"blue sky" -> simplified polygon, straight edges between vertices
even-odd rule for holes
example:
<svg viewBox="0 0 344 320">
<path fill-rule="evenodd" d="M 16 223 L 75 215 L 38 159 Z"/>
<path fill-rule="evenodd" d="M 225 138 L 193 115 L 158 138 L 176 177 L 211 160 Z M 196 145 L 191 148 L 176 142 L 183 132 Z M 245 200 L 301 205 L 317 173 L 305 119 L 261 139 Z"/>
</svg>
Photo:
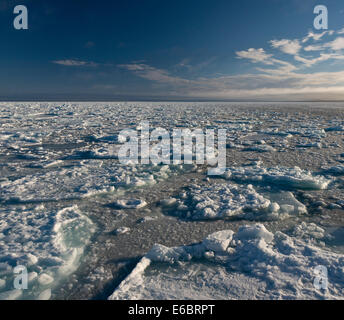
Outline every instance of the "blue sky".
<svg viewBox="0 0 344 320">
<path fill-rule="evenodd" d="M 340 0 L 317 1 L 309 0 L 238 0 L 234 1 L 226 0 L 138 0 L 116 1 L 100 0 L 96 1 L 82 0 L 1 0 L 0 5 L 0 99 L 15 99 L 110 100 L 169 99 L 195 100 L 344 100 L 344 2 Z M 313 28 L 313 8 L 319 4 L 327 5 L 329 13 L 329 29 L 323 33 Z M 13 8 L 19 4 L 27 5 L 29 13 L 29 30 L 15 30 L 13 26 Z"/>
</svg>

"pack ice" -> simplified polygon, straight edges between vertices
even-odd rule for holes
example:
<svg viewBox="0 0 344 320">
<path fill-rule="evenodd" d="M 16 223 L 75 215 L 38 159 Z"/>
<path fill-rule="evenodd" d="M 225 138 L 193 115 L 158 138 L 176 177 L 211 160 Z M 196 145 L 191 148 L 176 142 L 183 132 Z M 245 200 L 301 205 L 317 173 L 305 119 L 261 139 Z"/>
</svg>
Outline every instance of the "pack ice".
<svg viewBox="0 0 344 320">
<path fill-rule="evenodd" d="M 0 200 L 7 201 L 11 200 L 28 201 L 38 201 L 76 199 L 103 193 L 113 192 L 117 190 L 139 187 L 154 184 L 179 172 L 184 168 L 181 166 L 145 166 L 138 167 L 130 165 L 126 166 L 116 163 L 105 164 L 103 160 L 92 160 L 84 160 L 72 166 L 69 165 L 50 168 L 39 172 L 14 179 L 3 179 L 0 183 Z"/>
<path fill-rule="evenodd" d="M 261 224 L 243 226 L 235 233 L 231 230 L 220 231 L 210 235 L 200 243 L 188 246 L 170 248 L 157 244 L 144 256 L 131 273 L 118 287 L 109 298 L 110 300 L 133 299 L 262 299 L 343 299 L 344 271 L 344 255 L 329 251 L 297 237 L 299 230 L 291 237 L 279 231 L 273 233 L 269 231 Z M 314 285 L 317 276 L 316 269 L 319 265 L 327 268 L 329 280 L 327 289 L 319 288 Z M 308 229 L 310 236 L 319 231 L 315 226 L 302 225 L 302 229 Z"/>
</svg>

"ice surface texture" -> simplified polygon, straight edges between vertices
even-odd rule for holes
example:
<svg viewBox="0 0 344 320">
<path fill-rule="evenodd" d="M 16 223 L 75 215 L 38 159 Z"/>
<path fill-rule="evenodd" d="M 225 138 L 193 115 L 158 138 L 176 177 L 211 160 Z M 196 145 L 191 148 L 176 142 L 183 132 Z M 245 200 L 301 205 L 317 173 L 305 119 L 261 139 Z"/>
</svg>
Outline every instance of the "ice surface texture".
<svg viewBox="0 0 344 320">
<path fill-rule="evenodd" d="M 287 255 L 283 250 L 278 233 L 271 234 L 259 228 L 260 240 L 244 240 L 238 246 L 234 245 L 237 234 L 227 231 L 209 236 L 201 246 L 192 246 L 199 249 L 202 262 L 187 262 L 196 255 L 182 248 L 155 247 L 154 252 L 167 262 L 169 267 L 157 266 L 155 262 L 146 269 L 144 280 L 147 290 L 142 290 L 142 296 L 167 297 L 161 288 L 165 282 L 171 297 L 194 297 L 194 291 L 205 294 L 200 297 L 227 298 L 223 292 L 230 292 L 237 298 L 266 296 L 274 282 L 279 289 L 279 271 L 285 286 L 279 291 L 272 289 L 272 297 L 282 298 L 317 297 L 314 291 L 304 293 L 301 284 L 296 284 L 290 272 L 295 258 L 295 278 L 299 273 L 311 291 L 309 279 L 311 271 L 305 267 L 313 265 L 307 237 L 320 241 L 325 231 L 316 224 L 312 226 L 301 224 L 304 219 L 313 219 L 314 204 L 320 195 L 324 210 L 331 203 L 331 215 L 325 222 L 330 224 L 344 207 L 341 185 L 343 172 L 343 113 L 339 107 L 328 104 L 304 104 L 215 103 L 129 102 L 107 103 L 0 103 L 0 298 L 24 299 L 28 298 L 45 299 L 56 296 L 55 288 L 66 279 L 74 281 L 72 291 L 67 283 L 62 294 L 85 291 L 89 299 L 97 293 L 88 289 L 114 273 L 101 262 L 120 259 L 116 250 L 101 251 L 105 247 L 115 245 L 123 238 L 133 239 L 138 232 L 143 254 L 154 237 L 164 238 L 162 224 L 173 219 L 184 226 L 180 234 L 174 233 L 176 244 L 187 238 L 191 244 L 203 226 L 228 224 L 228 221 L 203 222 L 198 220 L 233 219 L 233 223 L 248 223 L 239 220 L 262 221 L 280 226 L 299 220 L 299 227 L 292 236 L 300 239 L 287 238 L 296 254 Z M 118 135 L 122 129 L 139 129 L 140 121 L 149 121 L 151 128 L 163 127 L 170 132 L 174 129 L 227 129 L 227 170 L 220 180 L 204 177 L 204 166 L 192 167 L 193 171 L 184 166 L 119 165 L 116 154 L 120 146 Z M 93 255 L 81 256 L 95 231 L 95 222 L 105 216 L 112 232 L 100 232 L 104 239 Z M 29 266 L 30 291 L 13 291 L 13 267 L 20 263 Z M 69 276 L 84 259 L 92 259 L 91 274 L 79 280 Z M 117 210 L 127 211 L 129 217 L 142 223 L 114 222 Z M 149 210 L 155 210 L 155 204 L 176 216 L 172 218 L 164 215 L 144 216 Z M 338 263 L 325 255 L 326 250 L 320 249 L 324 265 L 332 263 L 335 276 Z M 220 257 L 237 259 L 230 264 L 234 269 L 236 265 L 240 273 L 228 273 L 229 263 L 218 262 Z M 309 190 L 313 197 L 305 202 L 298 190 Z M 161 267 L 163 272 L 149 279 L 148 274 Z M 337 281 L 334 275 L 332 297 L 338 297 L 335 291 Z M 195 291 L 185 289 L 183 276 Z M 252 270 L 254 277 L 242 272 L 246 268 Z M 183 269 L 170 261 L 188 264 Z M 161 289 L 153 289 L 157 278 Z M 175 183 L 160 187 L 170 179 Z M 177 268 L 177 276 L 168 268 Z M 256 259 L 255 269 L 251 265 L 252 259 Z M 89 249 L 96 247 L 96 240 Z M 88 217 L 96 217 L 92 223 Z M 180 222 L 181 218 L 192 220 Z M 249 246 L 252 250 L 244 253 Z"/>
<path fill-rule="evenodd" d="M 271 184 L 290 189 L 302 189 L 317 190 L 326 189 L 331 181 L 331 180 L 320 175 L 316 175 L 309 171 L 300 169 L 299 167 L 289 168 L 280 167 L 272 168 L 265 168 L 258 165 L 253 166 L 228 168 L 223 175 L 224 178 L 240 182 L 259 183 L 267 185 Z"/>
<path fill-rule="evenodd" d="M 302 203 L 297 200 L 291 192 L 281 191 L 277 193 L 272 197 L 274 199 L 269 199 L 270 195 L 263 195 L 256 192 L 252 185 L 238 185 L 231 183 L 224 183 L 222 184 L 213 184 L 210 186 L 194 186 L 190 188 L 188 199 L 184 202 L 188 204 L 188 208 L 185 204 L 181 207 L 187 207 L 189 213 L 185 214 L 186 208 L 182 211 L 175 210 L 177 214 L 192 220 L 205 220 L 224 219 L 232 217 L 251 220 L 269 220 L 284 219 L 294 215 L 303 214 L 307 213 L 307 209 Z"/>
<path fill-rule="evenodd" d="M 230 230 L 220 231 L 208 236 L 203 242 L 194 245 L 171 248 L 156 244 L 142 259 L 133 271 L 120 285 L 109 298 L 110 299 L 249 299 L 343 299 L 344 271 L 344 255 L 331 252 L 311 244 L 306 243 L 304 239 L 289 236 L 279 231 L 275 233 L 270 232 L 261 224 L 242 226 L 236 233 Z M 320 265 L 328 268 L 329 282 L 328 290 L 314 288 L 315 268 Z M 316 228 L 310 226 L 308 229 L 314 232 Z"/>
<path fill-rule="evenodd" d="M 33 207 L 9 208 L 0 211 L 0 270 L 1 278 L 5 283 L 0 288 L 0 299 L 12 299 L 15 293 L 15 298 L 38 299 L 49 298 L 49 290 L 54 287 L 64 278 L 77 269 L 81 255 L 91 236 L 95 231 L 95 226 L 89 218 L 81 212 L 77 206 L 70 207 L 59 210 L 46 210 L 44 205 Z M 14 277 L 13 268 L 17 265 L 22 265 L 28 268 L 29 276 L 29 289 L 12 291 Z"/>
</svg>

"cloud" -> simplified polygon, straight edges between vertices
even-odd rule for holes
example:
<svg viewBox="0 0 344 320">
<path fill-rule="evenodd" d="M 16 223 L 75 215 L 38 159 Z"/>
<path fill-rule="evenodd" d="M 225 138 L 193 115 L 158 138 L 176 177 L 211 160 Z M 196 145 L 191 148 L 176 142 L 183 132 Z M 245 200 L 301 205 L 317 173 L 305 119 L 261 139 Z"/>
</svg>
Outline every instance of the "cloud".
<svg viewBox="0 0 344 320">
<path fill-rule="evenodd" d="M 58 60 L 52 61 L 52 63 L 60 65 L 74 67 L 85 66 L 89 66 L 94 67 L 98 65 L 97 63 L 93 62 L 84 61 L 71 59 L 68 59 L 64 60 Z"/>
<path fill-rule="evenodd" d="M 331 30 L 329 31 L 325 31 L 321 33 L 315 33 L 311 31 L 308 32 L 307 36 L 302 39 L 302 43 L 304 43 L 311 39 L 315 40 L 313 41 L 318 41 L 323 37 L 326 35 L 331 35 L 335 32 Z"/>
<path fill-rule="evenodd" d="M 283 39 L 281 40 L 271 40 L 270 42 L 273 48 L 277 48 L 281 50 L 283 52 L 292 55 L 296 55 L 301 49 L 302 48 L 298 40 L 293 40 Z"/>
<path fill-rule="evenodd" d="M 344 55 L 336 54 L 321 53 L 320 56 L 315 58 L 309 59 L 302 57 L 299 56 L 295 56 L 294 59 L 304 64 L 308 67 L 309 67 L 317 63 L 329 60 L 331 59 L 336 60 L 344 60 Z"/>
<path fill-rule="evenodd" d="M 340 50 L 344 49 L 344 39 L 343 37 L 339 37 L 337 38 L 331 42 L 330 42 L 327 44 L 331 49 L 336 50 Z"/>
<path fill-rule="evenodd" d="M 304 39 L 286 39 L 270 41 L 271 47 L 280 50 L 273 54 L 262 48 L 250 48 L 246 50 L 236 51 L 236 58 L 245 59 L 253 64 L 253 70 L 247 73 L 206 77 L 201 77 L 190 79 L 186 77 L 174 76 L 171 71 L 154 67 L 144 62 L 140 62 L 118 65 L 127 70 L 142 78 L 151 81 L 155 87 L 159 87 L 160 93 L 167 96 L 171 95 L 184 97 L 216 99 L 278 99 L 282 100 L 309 99 L 344 99 L 344 70 L 321 72 L 315 66 L 322 62 L 333 63 L 344 60 L 344 53 L 340 50 L 344 49 L 344 38 L 338 37 L 331 41 L 323 41 L 326 37 L 335 33 L 326 31 L 320 34 L 309 33 Z M 189 68 L 190 64 L 188 59 L 184 59 L 176 66 Z M 313 39 L 317 44 L 310 44 L 304 48 L 302 44 Z M 302 55 L 303 50 L 308 52 L 307 56 Z M 281 53 L 288 54 L 280 58 Z M 175 70 L 176 64 L 171 69 Z M 322 50 L 320 54 L 316 52 Z"/>
<path fill-rule="evenodd" d="M 140 77 L 147 79 L 165 87 L 164 95 L 170 95 L 174 94 L 180 96 L 210 98 L 219 98 L 228 99 L 260 97 L 266 95 L 280 97 L 287 100 L 292 98 L 287 95 L 300 94 L 324 94 L 335 93 L 337 97 L 341 92 L 344 99 L 344 71 L 332 72 L 303 73 L 291 72 L 287 73 L 279 72 L 275 72 L 277 69 L 261 69 L 259 74 L 250 74 L 233 75 L 210 78 L 200 78 L 193 80 L 189 80 L 184 78 L 171 76 L 166 70 L 157 69 L 148 65 L 141 65 L 130 64 L 121 66 L 133 72 Z"/>
<path fill-rule="evenodd" d="M 134 73 L 142 78 L 153 81 L 165 83 L 176 84 L 182 85 L 183 84 L 188 83 L 191 81 L 179 77 L 171 76 L 168 71 L 161 69 L 156 68 L 143 63 L 134 63 L 130 64 L 122 64 L 118 65 L 118 67 L 134 72 Z"/>
<path fill-rule="evenodd" d="M 237 51 L 236 54 L 238 57 L 239 58 L 243 58 L 248 59 L 255 63 L 261 62 L 262 63 L 270 65 L 274 63 L 270 61 L 270 59 L 272 56 L 271 54 L 267 54 L 262 48 L 258 49 L 250 48 L 250 49 L 242 51 Z"/>
<path fill-rule="evenodd" d="M 304 48 L 305 51 L 319 51 L 328 49 L 328 48 L 335 51 L 343 50 L 344 48 L 344 38 L 342 37 L 338 37 L 332 41 L 325 43 L 317 45 L 311 45 Z"/>
<path fill-rule="evenodd" d="M 325 49 L 326 48 L 322 45 L 310 45 L 305 47 L 304 46 L 304 51 L 320 51 Z"/>
</svg>

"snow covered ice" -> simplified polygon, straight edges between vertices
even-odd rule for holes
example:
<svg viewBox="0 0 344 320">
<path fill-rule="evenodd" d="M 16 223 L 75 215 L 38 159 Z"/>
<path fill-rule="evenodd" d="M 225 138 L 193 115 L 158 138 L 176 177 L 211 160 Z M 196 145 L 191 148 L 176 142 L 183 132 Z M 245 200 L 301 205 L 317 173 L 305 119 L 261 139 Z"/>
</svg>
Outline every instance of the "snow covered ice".
<svg viewBox="0 0 344 320">
<path fill-rule="evenodd" d="M 207 186 L 202 188 L 198 186 L 191 188 L 188 200 L 186 202 L 190 203 L 190 210 L 186 217 L 195 220 L 202 220 L 223 219 L 231 217 L 238 217 L 243 219 L 256 220 L 283 219 L 295 214 L 302 214 L 307 213 L 306 207 L 296 199 L 291 192 L 280 191 L 277 195 L 270 194 L 270 200 L 267 196 L 257 193 L 252 185 L 247 185 L 243 186 L 225 183 L 226 184 L 216 184 L 210 187 Z M 177 206 L 176 210 L 177 214 L 185 215 L 185 203 L 180 212 Z"/>
<path fill-rule="evenodd" d="M 254 182 L 278 185 L 293 189 L 326 189 L 331 180 L 319 175 L 315 175 L 308 171 L 300 169 L 299 167 L 289 168 L 275 167 L 277 168 L 264 168 L 257 165 L 255 166 L 251 166 L 235 168 L 228 168 L 224 175 L 225 178 L 244 182 Z"/>
<path fill-rule="evenodd" d="M 155 245 L 141 260 L 129 276 L 122 282 L 108 299 L 248 299 L 317 299 L 321 298 L 336 299 L 343 299 L 344 271 L 343 267 L 344 255 L 331 252 L 307 243 L 297 237 L 291 237 L 279 231 L 274 234 L 269 232 L 262 224 L 242 226 L 236 234 L 230 230 L 220 231 L 208 236 L 200 244 L 170 248 L 160 245 Z M 315 290 L 313 284 L 313 270 L 320 264 L 328 266 L 332 281 L 328 291 Z"/>
<path fill-rule="evenodd" d="M 1 102 L 0 107 L 0 299 L 77 299 L 108 298 L 109 286 L 113 292 L 110 299 L 343 299 L 344 209 L 343 178 L 344 130 L 344 109 L 340 103 L 245 103 L 119 102 L 113 103 Z M 122 129 L 140 130 L 141 121 L 148 121 L 152 130 L 159 127 L 171 132 L 175 129 L 225 129 L 227 134 L 226 149 L 226 169 L 208 175 L 209 163 L 184 165 L 182 160 L 173 164 L 121 164 L 118 159 L 118 151 L 123 142 L 118 137 Z M 14 269 L 18 264 L 27 267 L 29 283 L 28 290 L 17 290 L 13 287 Z M 328 268 L 328 291 L 314 288 L 315 269 L 319 265 Z M 113 283 L 121 284 L 112 288 Z"/>
<path fill-rule="evenodd" d="M 77 206 L 51 211 L 46 209 L 44 205 L 38 206 L 29 205 L 18 208 L 10 207 L 0 212 L 0 253 L 2 286 L 0 295 L 1 299 L 11 299 L 13 293 L 10 288 L 13 281 L 13 268 L 17 265 L 23 265 L 28 267 L 29 277 L 29 290 L 18 290 L 15 297 L 30 298 L 48 298 L 48 293 L 58 280 L 65 278 L 78 268 L 79 260 L 90 238 L 96 229 L 91 220 L 81 213 Z"/>
</svg>

